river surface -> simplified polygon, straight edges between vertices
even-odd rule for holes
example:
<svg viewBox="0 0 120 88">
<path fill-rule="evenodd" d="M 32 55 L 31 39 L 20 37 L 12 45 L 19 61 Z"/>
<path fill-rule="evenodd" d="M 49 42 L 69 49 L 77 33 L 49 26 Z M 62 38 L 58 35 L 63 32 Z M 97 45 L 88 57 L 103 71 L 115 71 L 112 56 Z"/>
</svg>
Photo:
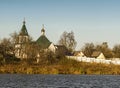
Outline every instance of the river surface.
<svg viewBox="0 0 120 88">
<path fill-rule="evenodd" d="M 106 75 L 32 75 L 16 74 L 0 74 L 0 88 L 120 88 L 120 76 Z"/>
</svg>

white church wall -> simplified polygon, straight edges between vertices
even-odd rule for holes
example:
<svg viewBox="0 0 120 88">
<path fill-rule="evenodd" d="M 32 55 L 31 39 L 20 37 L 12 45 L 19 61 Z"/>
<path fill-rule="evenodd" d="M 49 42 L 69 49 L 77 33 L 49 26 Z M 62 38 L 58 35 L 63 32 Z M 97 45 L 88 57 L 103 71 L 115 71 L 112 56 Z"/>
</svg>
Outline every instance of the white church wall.
<svg viewBox="0 0 120 88">
<path fill-rule="evenodd" d="M 48 48 L 49 50 L 55 53 L 56 49 L 56 48 L 52 42 Z"/>
</svg>

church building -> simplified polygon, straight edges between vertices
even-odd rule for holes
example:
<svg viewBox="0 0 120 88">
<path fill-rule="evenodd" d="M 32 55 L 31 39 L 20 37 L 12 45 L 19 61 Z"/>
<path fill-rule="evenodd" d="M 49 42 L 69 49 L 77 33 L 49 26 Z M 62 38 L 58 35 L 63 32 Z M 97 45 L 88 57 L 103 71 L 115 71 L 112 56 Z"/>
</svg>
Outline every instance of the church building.
<svg viewBox="0 0 120 88">
<path fill-rule="evenodd" d="M 24 19 L 22 27 L 16 39 L 15 44 L 15 56 L 18 58 L 22 59 L 26 59 L 28 55 L 27 54 L 28 51 L 26 51 L 26 47 L 28 47 L 27 44 L 30 44 L 32 41 L 29 40 L 29 35 L 27 31 L 26 24 L 25 26 L 25 21 Z M 35 44 L 39 45 L 40 49 L 48 49 L 48 47 L 52 44 L 45 35 L 45 30 L 43 25 L 43 28 L 41 30 L 41 34 L 39 38 L 35 41 L 32 43 Z"/>
<path fill-rule="evenodd" d="M 22 59 L 27 58 L 27 56 L 25 52 L 26 52 L 25 49 L 26 44 L 29 42 L 29 36 L 26 28 L 25 21 L 24 19 L 23 24 L 23 25 L 16 39 L 15 44 L 15 55 L 17 58 L 21 58 Z"/>
<path fill-rule="evenodd" d="M 62 52 L 63 54 L 63 52 L 66 53 L 65 48 L 66 50 L 65 46 L 61 45 L 55 45 L 51 42 L 49 40 L 46 36 L 45 33 L 44 24 L 41 30 L 41 34 L 39 38 L 34 42 L 30 41 L 29 35 L 27 31 L 26 24 L 25 26 L 25 21 L 23 21 L 23 25 L 17 38 L 15 42 L 15 55 L 16 57 L 22 59 L 20 60 L 28 58 L 28 52 L 29 52 L 33 53 L 29 50 L 25 50 L 27 49 L 25 48 L 29 46 L 26 44 L 35 44 L 39 46 L 39 49 L 37 54 L 36 52 L 36 57 L 37 57 L 41 56 L 39 55 L 39 51 L 43 50 L 46 51 L 52 51 L 54 53 Z"/>
<path fill-rule="evenodd" d="M 47 49 L 52 43 L 52 41 L 51 43 L 45 35 L 45 33 L 44 24 L 43 27 L 41 30 L 41 35 L 36 41 L 36 42 L 40 47 L 42 49 Z"/>
</svg>

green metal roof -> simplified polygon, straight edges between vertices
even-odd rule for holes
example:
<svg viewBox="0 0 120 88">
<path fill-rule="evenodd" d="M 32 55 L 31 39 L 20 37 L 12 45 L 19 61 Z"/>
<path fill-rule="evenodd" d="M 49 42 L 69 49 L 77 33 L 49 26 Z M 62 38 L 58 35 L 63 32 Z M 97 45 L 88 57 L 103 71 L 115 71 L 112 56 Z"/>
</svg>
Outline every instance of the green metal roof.
<svg viewBox="0 0 120 88">
<path fill-rule="evenodd" d="M 49 47 L 51 43 L 47 38 L 45 35 L 42 35 L 37 39 L 36 43 L 43 49 L 45 49 Z"/>
<path fill-rule="evenodd" d="M 25 20 L 23 23 L 22 29 L 21 27 L 20 35 L 28 35 L 28 34 L 25 24 Z"/>
</svg>

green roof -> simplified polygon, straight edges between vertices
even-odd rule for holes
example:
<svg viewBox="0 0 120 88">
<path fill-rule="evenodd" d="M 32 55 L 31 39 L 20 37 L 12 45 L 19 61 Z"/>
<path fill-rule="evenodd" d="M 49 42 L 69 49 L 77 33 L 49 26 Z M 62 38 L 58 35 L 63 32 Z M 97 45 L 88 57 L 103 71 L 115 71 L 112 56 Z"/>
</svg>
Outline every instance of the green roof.
<svg viewBox="0 0 120 88">
<path fill-rule="evenodd" d="M 36 43 L 43 49 L 45 49 L 49 47 L 51 43 L 47 38 L 45 35 L 42 35 L 37 39 Z"/>
<path fill-rule="evenodd" d="M 28 35 L 28 34 L 25 24 L 25 20 L 23 23 L 22 29 L 21 27 L 20 35 Z"/>
</svg>

